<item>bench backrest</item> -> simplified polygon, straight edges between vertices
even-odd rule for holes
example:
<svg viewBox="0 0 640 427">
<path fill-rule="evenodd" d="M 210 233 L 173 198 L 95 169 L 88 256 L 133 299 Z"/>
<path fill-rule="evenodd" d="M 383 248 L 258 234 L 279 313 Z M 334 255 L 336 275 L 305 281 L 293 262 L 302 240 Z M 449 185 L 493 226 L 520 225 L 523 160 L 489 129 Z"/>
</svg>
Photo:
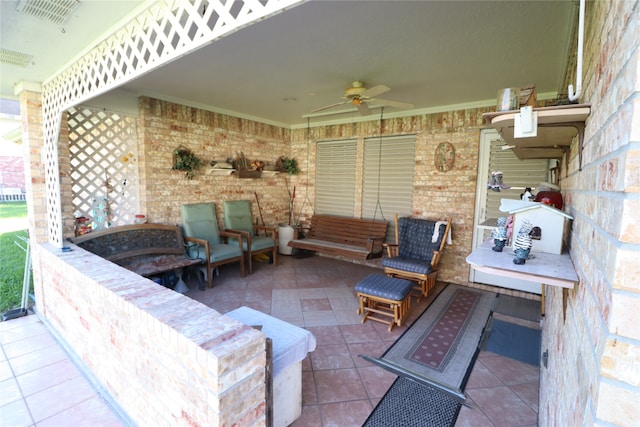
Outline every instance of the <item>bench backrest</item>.
<svg viewBox="0 0 640 427">
<path fill-rule="evenodd" d="M 110 228 L 100 231 L 91 232 L 87 234 L 70 239 L 71 242 L 84 249 L 110 261 L 116 261 L 122 259 L 145 255 L 168 254 L 184 254 L 185 252 L 181 230 L 178 226 L 159 224 L 135 224 Z"/>
<path fill-rule="evenodd" d="M 361 219 L 329 215 L 314 215 L 311 220 L 311 226 L 308 237 L 337 243 L 361 246 L 366 244 L 371 238 L 384 239 L 389 222 L 380 220 Z"/>
<path fill-rule="evenodd" d="M 438 235 L 434 242 L 433 240 L 435 228 L 437 221 L 415 218 L 403 217 L 398 219 L 397 228 L 398 248 L 400 257 L 410 259 L 418 259 L 431 262 L 435 251 L 440 251 L 444 244 L 448 230 L 447 224 L 441 221 L 438 227 Z"/>
</svg>

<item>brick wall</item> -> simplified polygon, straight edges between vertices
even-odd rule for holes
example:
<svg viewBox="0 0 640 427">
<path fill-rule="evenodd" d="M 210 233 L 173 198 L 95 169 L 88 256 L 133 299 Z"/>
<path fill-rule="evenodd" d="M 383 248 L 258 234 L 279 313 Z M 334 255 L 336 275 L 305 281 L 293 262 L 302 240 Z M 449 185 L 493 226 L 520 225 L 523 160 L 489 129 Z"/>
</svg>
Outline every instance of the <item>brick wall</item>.
<svg viewBox="0 0 640 427">
<path fill-rule="evenodd" d="M 226 200 L 251 199 L 254 218 L 260 216 L 254 196 L 257 192 L 265 224 L 275 224 L 288 221 L 287 194 L 284 177 L 289 181 L 290 188 L 296 186 L 295 213 L 301 213 L 301 221 L 305 226 L 313 213 L 315 194 L 315 142 L 320 140 L 356 138 L 358 145 L 358 162 L 362 162 L 364 138 L 379 136 L 380 120 L 372 116 L 372 122 L 317 127 L 289 130 L 149 98 L 141 98 L 138 125 L 142 196 L 147 216 L 151 222 L 181 223 L 180 206 L 186 203 L 215 202 L 220 227 L 223 223 L 222 201 Z M 465 260 L 472 246 L 473 219 L 480 129 L 484 127 L 481 114 L 491 109 L 473 109 L 419 116 L 383 120 L 383 135 L 415 134 L 417 138 L 414 186 L 414 216 L 436 218 L 448 217 L 452 219 L 454 245 L 446 247 L 441 263 L 440 279 L 457 283 L 468 283 L 469 268 Z M 207 173 L 210 167 L 205 167 L 194 179 L 188 180 L 181 171 L 172 171 L 172 151 L 180 145 L 184 145 L 206 161 L 231 157 L 240 151 L 252 159 L 275 161 L 279 155 L 287 155 L 297 159 L 302 172 L 297 176 L 281 175 L 271 178 L 241 179 L 234 176 L 215 176 Z M 434 155 L 437 145 L 445 141 L 452 143 L 456 150 L 456 166 L 448 172 L 438 172 L 434 166 Z M 389 212 L 384 215 L 391 221 L 395 212 Z M 356 187 L 356 194 L 363 190 Z"/>
<path fill-rule="evenodd" d="M 640 160 L 639 140 L 640 106 L 638 102 L 640 51 L 640 3 L 635 0 L 587 2 L 586 14 L 583 76 L 584 87 L 581 101 L 592 104 L 592 112 L 587 121 L 582 167 L 580 172 L 577 143 L 571 147 L 569 168 L 561 173 L 561 186 L 568 212 L 574 217 L 571 239 L 571 255 L 581 281 L 569 294 L 565 321 L 563 313 L 560 289 L 548 289 L 547 316 L 544 328 L 542 350 L 549 350 L 549 367 L 541 369 L 540 406 L 540 426 L 616 425 L 631 426 L 640 422 L 640 303 L 640 268 L 637 260 L 640 253 L 640 222 L 638 201 Z M 570 75 L 575 74 L 575 69 L 569 69 Z"/>
<path fill-rule="evenodd" d="M 35 246 L 34 256 L 47 279 L 38 300 L 38 310 L 46 312 L 47 321 L 100 383 L 118 403 L 137 426 L 196 426 L 265 425 L 265 340 L 262 334 L 189 298 L 165 288 L 72 245 L 72 252 L 64 253 L 49 243 Z"/>
<path fill-rule="evenodd" d="M 211 160 L 224 160 L 241 152 L 249 159 L 275 162 L 279 156 L 290 156 L 289 130 L 277 127 L 148 98 L 140 98 L 140 116 L 138 120 L 139 162 L 141 169 L 141 190 L 148 220 L 154 222 L 181 223 L 180 207 L 184 203 L 215 202 L 220 225 L 223 225 L 223 201 L 245 199 L 251 201 L 254 219 L 260 216 L 256 200 L 257 193 L 265 224 L 272 225 L 288 221 L 288 201 L 284 178 L 289 176 L 284 174 L 256 179 L 237 178 L 236 175 L 224 176 L 209 174 Z M 184 172 L 171 170 L 173 162 L 172 151 L 182 144 L 208 163 L 192 181 L 186 178 Z"/>
</svg>

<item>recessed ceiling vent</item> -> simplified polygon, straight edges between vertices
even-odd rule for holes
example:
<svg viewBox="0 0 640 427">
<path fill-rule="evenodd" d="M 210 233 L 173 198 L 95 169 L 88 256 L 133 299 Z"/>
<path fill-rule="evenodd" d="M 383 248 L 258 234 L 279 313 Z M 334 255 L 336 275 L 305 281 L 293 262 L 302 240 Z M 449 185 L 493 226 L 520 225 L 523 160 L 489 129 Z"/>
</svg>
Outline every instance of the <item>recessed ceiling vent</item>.
<svg viewBox="0 0 640 427">
<path fill-rule="evenodd" d="M 23 67 L 27 67 L 33 60 L 33 56 L 26 54 L 9 50 L 8 49 L 0 48 L 0 62 L 8 64 L 15 65 Z"/>
<path fill-rule="evenodd" d="M 78 0 L 20 0 L 17 6 L 16 10 L 27 15 L 59 25 L 63 24 L 71 14 L 80 4 Z"/>
</svg>

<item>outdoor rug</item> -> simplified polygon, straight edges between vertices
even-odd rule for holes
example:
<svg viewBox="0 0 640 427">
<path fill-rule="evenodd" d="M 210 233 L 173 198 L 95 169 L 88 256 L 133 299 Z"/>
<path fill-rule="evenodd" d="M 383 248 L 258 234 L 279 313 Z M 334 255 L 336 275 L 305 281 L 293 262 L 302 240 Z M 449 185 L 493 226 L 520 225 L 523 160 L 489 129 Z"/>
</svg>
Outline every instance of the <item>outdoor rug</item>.
<svg viewBox="0 0 640 427">
<path fill-rule="evenodd" d="M 509 316 L 534 322 L 539 322 L 541 315 L 541 305 L 540 301 L 530 300 L 522 298 L 500 294 L 497 299 L 497 303 L 494 312 L 504 314 Z"/>
<path fill-rule="evenodd" d="M 516 324 L 496 319 L 492 319 L 490 323 L 489 337 L 486 344 L 486 351 L 494 353 L 532 365 L 539 366 L 540 361 L 541 341 L 541 330 L 530 328 Z"/>
<path fill-rule="evenodd" d="M 423 385 L 404 377 L 398 377 L 365 422 L 362 427 L 425 427 L 429 426 L 440 427 L 454 426 L 461 404 L 458 399 L 452 397 L 448 394 Z"/>
<path fill-rule="evenodd" d="M 445 288 L 403 335 L 379 358 L 362 357 L 400 376 L 409 377 L 420 383 L 434 387 L 458 397 L 459 400 L 464 401 L 463 388 L 478 350 L 480 340 L 496 299 L 496 294 L 471 288 L 449 284 Z"/>
</svg>

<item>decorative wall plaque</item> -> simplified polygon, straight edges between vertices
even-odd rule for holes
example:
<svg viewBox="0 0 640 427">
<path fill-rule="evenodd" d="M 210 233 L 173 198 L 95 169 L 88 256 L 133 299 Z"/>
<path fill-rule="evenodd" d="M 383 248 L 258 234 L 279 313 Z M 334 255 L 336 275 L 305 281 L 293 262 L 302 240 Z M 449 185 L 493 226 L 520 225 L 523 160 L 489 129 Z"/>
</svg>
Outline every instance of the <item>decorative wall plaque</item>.
<svg viewBox="0 0 640 427">
<path fill-rule="evenodd" d="M 449 171 L 453 168 L 455 160 L 455 150 L 452 144 L 448 142 L 443 142 L 438 145 L 435 151 L 434 162 L 435 168 L 440 171 L 443 172 Z"/>
</svg>

